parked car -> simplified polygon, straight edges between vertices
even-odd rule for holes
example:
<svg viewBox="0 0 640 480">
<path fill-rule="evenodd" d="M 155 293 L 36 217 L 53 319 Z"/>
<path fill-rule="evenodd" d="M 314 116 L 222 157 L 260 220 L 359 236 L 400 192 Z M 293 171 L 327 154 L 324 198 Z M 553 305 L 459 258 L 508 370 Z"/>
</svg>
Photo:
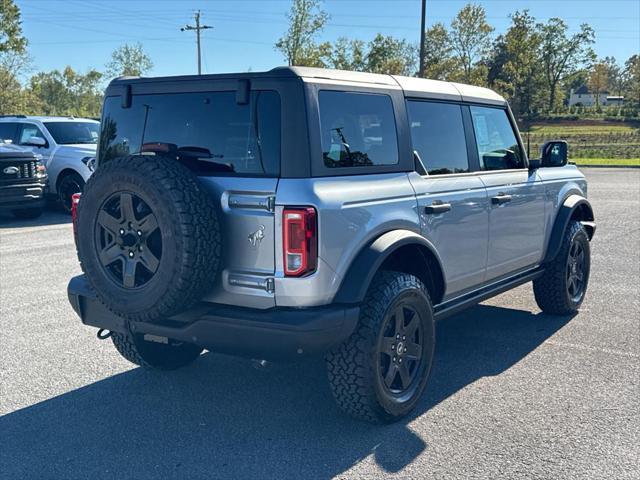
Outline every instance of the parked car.
<svg viewBox="0 0 640 480">
<path fill-rule="evenodd" d="M 69 281 L 69 300 L 84 324 L 99 328 L 98 337 L 110 338 L 121 355 L 138 365 L 163 369 L 179 368 L 197 359 L 203 349 L 266 360 L 325 354 L 331 388 L 339 407 L 353 416 L 375 422 L 390 422 L 409 414 L 426 388 L 434 354 L 436 321 L 526 282 L 532 282 L 536 301 L 546 314 L 575 314 L 584 300 L 590 272 L 590 243 L 596 227 L 583 174 L 567 161 L 567 143 L 549 142 L 538 159 L 528 159 L 506 99 L 486 88 L 414 78 L 294 67 L 259 73 L 114 80 L 105 93 L 98 166 L 77 206 L 77 248 L 84 274 Z"/>
<path fill-rule="evenodd" d="M 46 169 L 40 157 L 30 151 L 13 145 L 0 142 L 0 211 L 11 212 L 16 218 L 36 218 L 41 215 L 44 208 L 47 183 Z"/>
<path fill-rule="evenodd" d="M 17 115 L 15 116 L 0 116 L 0 141 L 4 140 L 29 149 L 41 155 L 45 163 L 50 178 L 50 192 L 67 213 L 71 211 L 71 198 L 74 193 L 81 192 L 92 171 L 100 127 L 97 121 L 83 118 L 30 116 Z"/>
</svg>

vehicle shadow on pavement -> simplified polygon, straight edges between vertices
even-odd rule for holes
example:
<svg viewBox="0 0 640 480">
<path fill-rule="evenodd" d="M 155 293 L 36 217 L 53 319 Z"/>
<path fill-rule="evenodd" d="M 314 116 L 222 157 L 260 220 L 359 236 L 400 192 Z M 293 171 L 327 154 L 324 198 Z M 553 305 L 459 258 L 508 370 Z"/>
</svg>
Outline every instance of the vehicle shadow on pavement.
<svg viewBox="0 0 640 480">
<path fill-rule="evenodd" d="M 136 368 L 4 416 L 0 418 L 0 470 L 5 478 L 327 478 L 340 474 L 372 454 L 375 462 L 386 472 L 399 472 L 430 446 L 410 428 L 411 421 L 481 377 L 497 375 L 514 365 L 566 324 L 571 317 L 554 317 L 518 310 L 482 305 L 438 323 L 438 342 L 434 367 L 429 388 L 413 418 L 391 425 L 373 426 L 352 420 L 339 413 L 328 389 L 323 361 L 315 360 L 294 364 L 279 364 L 265 370 L 254 369 L 251 361 L 208 353 L 192 366 L 175 372 L 157 372 Z"/>
<path fill-rule="evenodd" d="M 17 219 L 10 214 L 0 213 L 0 230 L 4 228 L 15 228 L 32 227 L 54 225 L 70 223 L 72 220 L 70 215 L 56 210 L 46 209 L 40 217 L 32 219 Z"/>
</svg>

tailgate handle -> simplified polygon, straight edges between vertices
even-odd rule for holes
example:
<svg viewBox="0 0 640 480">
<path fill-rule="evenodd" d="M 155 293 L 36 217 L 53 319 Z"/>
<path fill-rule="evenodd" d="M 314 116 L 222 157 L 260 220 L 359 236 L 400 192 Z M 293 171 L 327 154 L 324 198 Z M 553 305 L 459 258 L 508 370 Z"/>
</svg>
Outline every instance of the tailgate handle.
<svg viewBox="0 0 640 480">
<path fill-rule="evenodd" d="M 451 204 L 447 203 L 437 202 L 435 202 L 431 204 L 433 205 L 429 205 L 424 208 L 425 213 L 428 214 L 439 214 L 447 212 L 451 210 Z"/>
</svg>

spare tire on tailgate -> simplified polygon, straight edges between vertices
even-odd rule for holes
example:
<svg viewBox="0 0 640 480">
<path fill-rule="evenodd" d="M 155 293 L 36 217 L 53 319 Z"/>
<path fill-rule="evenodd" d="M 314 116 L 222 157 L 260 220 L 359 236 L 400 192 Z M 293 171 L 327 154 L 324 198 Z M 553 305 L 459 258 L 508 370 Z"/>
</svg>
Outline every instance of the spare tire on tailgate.
<svg viewBox="0 0 640 480">
<path fill-rule="evenodd" d="M 220 228 L 212 198 L 193 173 L 174 159 L 160 156 L 131 156 L 113 160 L 101 165 L 89 180 L 78 206 L 78 253 L 82 268 L 88 280 L 105 306 L 118 315 L 135 321 L 151 321 L 176 314 L 195 304 L 212 284 L 220 266 L 221 246 Z"/>
</svg>

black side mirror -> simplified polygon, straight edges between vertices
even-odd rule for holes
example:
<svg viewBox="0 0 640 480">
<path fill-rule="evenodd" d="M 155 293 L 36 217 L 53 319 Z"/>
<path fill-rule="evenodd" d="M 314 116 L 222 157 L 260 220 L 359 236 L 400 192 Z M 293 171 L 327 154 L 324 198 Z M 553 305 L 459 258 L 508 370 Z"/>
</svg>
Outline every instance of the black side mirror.
<svg viewBox="0 0 640 480">
<path fill-rule="evenodd" d="M 566 165 L 568 160 L 568 145 L 566 141 L 556 140 L 547 142 L 541 147 L 541 159 L 542 167 L 560 167 Z"/>
</svg>

